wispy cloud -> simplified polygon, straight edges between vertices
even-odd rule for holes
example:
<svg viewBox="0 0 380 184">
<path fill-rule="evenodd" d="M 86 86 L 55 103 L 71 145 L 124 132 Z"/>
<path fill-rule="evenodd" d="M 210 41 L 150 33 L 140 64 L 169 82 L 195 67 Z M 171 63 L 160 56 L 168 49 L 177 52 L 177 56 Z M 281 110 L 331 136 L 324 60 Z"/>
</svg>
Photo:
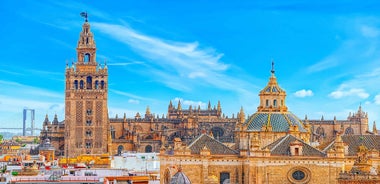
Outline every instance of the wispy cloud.
<svg viewBox="0 0 380 184">
<path fill-rule="evenodd" d="M 4 73 L 14 75 L 24 75 L 24 74 L 17 72 L 6 70 L 4 70 L 0 69 L 0 73 Z"/>
<path fill-rule="evenodd" d="M 129 98 L 128 103 L 133 104 L 138 104 L 141 102 L 138 100 L 134 99 L 130 99 Z"/>
<path fill-rule="evenodd" d="M 193 108 L 193 109 L 198 107 L 199 105 L 201 108 L 205 108 L 206 107 L 206 103 L 201 101 L 186 100 L 182 98 L 177 97 L 173 99 L 173 100 L 174 103 L 178 103 L 180 101 L 182 105 L 185 105 L 190 106 L 190 104 Z"/>
<path fill-rule="evenodd" d="M 1 94 L 11 94 L 15 95 L 19 94 L 22 96 L 28 95 L 32 98 L 39 97 L 46 97 L 63 99 L 63 97 L 61 93 L 51 91 L 44 89 L 26 85 L 19 83 L 11 81 L 8 81 L 0 80 L 0 85 L 2 85 L 3 89 L 0 93 Z"/>
<path fill-rule="evenodd" d="M 303 98 L 305 97 L 312 96 L 314 95 L 312 91 L 313 90 L 307 90 L 303 89 L 298 91 L 297 91 L 293 94 L 297 97 Z"/>
<path fill-rule="evenodd" d="M 224 73 L 230 68 L 229 64 L 226 64 L 221 61 L 223 54 L 218 52 L 214 49 L 210 48 L 204 48 L 197 42 L 188 43 L 168 40 L 147 35 L 139 32 L 129 27 L 121 25 L 96 22 L 93 22 L 93 27 L 115 39 L 127 45 L 143 57 L 147 58 L 147 61 L 151 67 L 149 70 L 150 75 L 156 80 L 171 88 L 182 91 L 187 91 L 191 90 L 193 85 L 210 85 L 218 88 L 230 90 L 239 90 L 239 86 L 251 86 L 243 80 L 229 76 Z"/>
<path fill-rule="evenodd" d="M 106 65 L 115 66 L 122 66 L 135 65 L 144 64 L 144 62 L 139 61 L 136 61 L 132 62 L 115 62 L 109 63 Z"/>
<path fill-rule="evenodd" d="M 136 95 L 130 93 L 124 92 L 117 90 L 111 89 L 110 92 L 112 92 L 116 94 L 128 97 L 134 99 L 140 100 L 151 101 L 155 101 L 155 99 L 148 98 Z"/>
<path fill-rule="evenodd" d="M 361 32 L 363 36 L 367 37 L 372 38 L 379 36 L 379 34 L 380 32 L 378 28 L 369 26 L 367 25 L 362 25 L 360 29 Z"/>
<path fill-rule="evenodd" d="M 375 103 L 375 104 L 380 105 L 380 94 L 379 94 L 377 95 L 376 95 L 374 99 Z"/>
<path fill-rule="evenodd" d="M 311 73 L 316 72 L 322 71 L 336 66 L 339 64 L 339 59 L 334 56 L 329 56 L 327 57 L 321 61 L 308 67 L 307 70 L 307 71 Z"/>
<path fill-rule="evenodd" d="M 338 89 L 334 91 L 329 94 L 329 97 L 333 98 L 338 99 L 345 97 L 352 96 L 356 96 L 362 99 L 365 99 L 369 97 L 369 95 L 364 89 L 360 88 L 351 88 L 347 86 L 341 85 Z"/>
</svg>

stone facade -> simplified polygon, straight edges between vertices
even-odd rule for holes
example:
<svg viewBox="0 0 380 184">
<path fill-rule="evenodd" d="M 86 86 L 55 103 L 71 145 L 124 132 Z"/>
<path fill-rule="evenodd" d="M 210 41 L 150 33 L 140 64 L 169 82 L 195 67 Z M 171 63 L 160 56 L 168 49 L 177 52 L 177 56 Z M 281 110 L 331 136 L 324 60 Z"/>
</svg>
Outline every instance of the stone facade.
<svg viewBox="0 0 380 184">
<path fill-rule="evenodd" d="M 312 144 L 312 126 L 306 121 L 301 120 L 287 110 L 285 102 L 286 93 L 278 85 L 272 68 L 272 74 L 267 86 L 260 93 L 260 104 L 257 111 L 244 122 L 238 122 L 235 133 L 237 138 L 234 146 L 228 147 L 211 136 L 204 134 L 198 137 L 189 144 L 183 143 L 178 138 L 173 148 L 163 146 L 160 150 L 160 166 L 161 184 L 169 184 L 173 175 L 179 167 L 192 183 L 200 184 L 213 183 L 217 184 L 238 183 L 246 184 L 251 183 L 261 184 L 266 183 L 296 184 L 355 183 L 361 176 L 346 177 L 341 174 L 356 168 L 358 158 L 374 169 L 379 168 L 380 161 L 379 150 L 380 136 L 367 132 L 367 135 L 361 135 L 345 134 L 339 131 L 328 141 L 326 140 L 317 147 Z M 368 183 L 375 183 L 378 174 L 375 170 L 372 176 L 367 175 Z M 357 118 L 368 117 L 359 109 Z M 368 130 L 368 127 L 362 127 L 355 130 Z"/>
</svg>

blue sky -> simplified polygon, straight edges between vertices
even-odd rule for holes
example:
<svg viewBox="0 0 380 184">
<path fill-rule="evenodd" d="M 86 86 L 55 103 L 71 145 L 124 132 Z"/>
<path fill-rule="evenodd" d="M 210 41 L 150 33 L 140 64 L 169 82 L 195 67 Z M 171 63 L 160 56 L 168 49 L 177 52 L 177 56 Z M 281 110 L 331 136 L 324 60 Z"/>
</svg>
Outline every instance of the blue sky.
<svg viewBox="0 0 380 184">
<path fill-rule="evenodd" d="M 2 127 L 21 127 L 23 107 L 36 109 L 36 125 L 40 127 L 46 113 L 52 119 L 55 112 L 61 121 L 64 116 L 64 74 L 66 62 L 71 63 L 76 57 L 76 48 L 83 21 L 79 14 L 87 10 L 97 46 L 97 61 L 101 63 L 107 62 L 109 70 L 109 117 L 126 113 L 128 117 L 133 117 L 136 112 L 144 113 L 147 106 L 156 114 L 166 114 L 170 99 L 176 104 L 180 98 L 186 108 L 190 105 L 200 105 L 205 108 L 209 100 L 215 106 L 220 99 L 223 112 L 230 117 L 238 112 L 241 106 L 245 109 L 246 114 L 254 114 L 259 102 L 258 93 L 266 84 L 270 75 L 271 61 L 275 61 L 276 76 L 280 85 L 287 93 L 287 104 L 290 110 L 301 118 L 318 119 L 323 115 L 325 119 L 346 119 L 349 113 L 357 111 L 359 104 L 369 113 L 370 122 L 379 121 L 380 93 L 380 3 L 373 1 L 344 1 L 310 3 L 305 1 L 229 1 L 210 2 L 198 1 L 111 1 L 0 1 L 0 19 L 2 23 L 0 30 L 0 123 Z"/>
</svg>

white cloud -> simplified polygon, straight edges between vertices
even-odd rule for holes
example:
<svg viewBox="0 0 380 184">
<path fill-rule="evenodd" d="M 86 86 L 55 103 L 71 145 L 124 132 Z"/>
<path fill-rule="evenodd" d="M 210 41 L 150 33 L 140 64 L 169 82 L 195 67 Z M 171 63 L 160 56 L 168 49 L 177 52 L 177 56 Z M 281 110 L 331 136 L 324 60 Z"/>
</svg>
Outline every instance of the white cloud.
<svg viewBox="0 0 380 184">
<path fill-rule="evenodd" d="M 377 95 L 376 95 L 374 99 L 375 103 L 376 104 L 380 105 L 380 94 L 379 94 Z"/>
<path fill-rule="evenodd" d="M 184 100 L 184 99 L 177 97 L 173 100 L 175 104 L 172 105 L 178 104 L 178 101 L 181 101 L 181 104 L 184 105 L 190 106 L 191 105 L 193 109 L 198 107 L 199 105 L 201 108 L 205 108 L 206 107 L 206 103 L 201 101 L 200 101 Z"/>
<path fill-rule="evenodd" d="M 134 104 L 138 104 L 141 102 L 138 100 L 134 99 L 130 99 L 129 98 L 128 103 Z"/>
<path fill-rule="evenodd" d="M 313 90 L 307 90 L 304 89 L 300 90 L 294 93 L 295 96 L 298 97 L 303 98 L 308 96 L 312 96 L 314 95 L 312 91 Z"/>
<path fill-rule="evenodd" d="M 334 91 L 329 94 L 329 97 L 333 98 L 338 99 L 345 97 L 352 96 L 356 96 L 362 99 L 365 99 L 369 97 L 369 95 L 364 89 L 360 88 L 352 88 L 348 89 L 345 87 L 340 87 L 338 90 Z"/>
<path fill-rule="evenodd" d="M 373 37 L 377 37 L 379 35 L 380 31 L 376 28 L 365 25 L 363 25 L 360 29 L 361 32 L 363 36 L 373 38 Z"/>
<path fill-rule="evenodd" d="M 122 25 L 92 22 L 94 28 L 116 40 L 128 46 L 124 49 L 132 49 L 137 53 L 146 59 L 150 76 L 155 80 L 165 85 L 170 88 L 181 91 L 191 91 L 195 86 L 202 85 L 206 85 L 222 89 L 240 92 L 253 88 L 251 83 L 246 83 L 248 81 L 224 74 L 231 67 L 221 61 L 223 54 L 216 51 L 212 48 L 202 48 L 198 42 L 185 42 L 173 41 L 155 37 L 141 33 L 129 27 Z M 146 72 L 146 70 L 141 70 L 133 72 Z M 238 88 L 235 86 L 242 86 Z"/>
</svg>

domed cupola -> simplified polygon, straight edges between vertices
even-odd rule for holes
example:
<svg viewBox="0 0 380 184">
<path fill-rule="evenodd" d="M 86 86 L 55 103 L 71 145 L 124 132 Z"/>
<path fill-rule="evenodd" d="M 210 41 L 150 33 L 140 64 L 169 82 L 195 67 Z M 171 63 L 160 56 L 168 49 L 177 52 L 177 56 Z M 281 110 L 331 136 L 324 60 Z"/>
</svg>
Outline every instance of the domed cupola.
<svg viewBox="0 0 380 184">
<path fill-rule="evenodd" d="M 286 93 L 283 89 L 281 89 L 277 82 L 277 80 L 275 74 L 274 66 L 274 62 L 272 60 L 272 66 L 271 75 L 268 83 L 264 89 L 260 91 L 260 104 L 257 109 L 258 109 L 258 112 L 285 112 L 287 111 L 287 107 L 285 103 Z"/>
<path fill-rule="evenodd" d="M 268 83 L 264 89 L 260 91 L 260 104 L 257 109 L 257 112 L 250 116 L 248 120 L 243 124 L 245 130 L 259 132 L 263 131 L 284 132 L 290 132 L 294 131 L 298 132 L 307 132 L 307 129 L 303 123 L 299 118 L 289 111 L 285 103 L 286 93 L 278 84 L 275 75 L 274 67 L 274 63 L 272 61 L 272 66 L 271 75 Z"/>
</svg>

